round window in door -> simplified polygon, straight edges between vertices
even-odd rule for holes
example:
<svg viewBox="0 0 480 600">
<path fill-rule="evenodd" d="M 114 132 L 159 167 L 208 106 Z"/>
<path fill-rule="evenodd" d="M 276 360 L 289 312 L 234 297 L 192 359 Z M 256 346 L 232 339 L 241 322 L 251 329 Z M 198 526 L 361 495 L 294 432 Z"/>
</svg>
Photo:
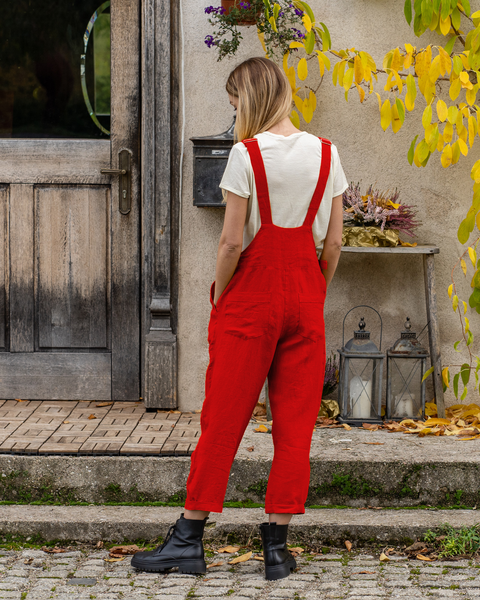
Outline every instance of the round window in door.
<svg viewBox="0 0 480 600">
<path fill-rule="evenodd" d="M 108 139 L 110 126 L 110 2 L 101 3 L 97 0 L 45 0 L 23 1 L 8 3 L 3 7 L 0 24 L 0 138 L 87 138 Z M 90 103 L 91 109 L 86 107 L 85 90 Z"/>
</svg>

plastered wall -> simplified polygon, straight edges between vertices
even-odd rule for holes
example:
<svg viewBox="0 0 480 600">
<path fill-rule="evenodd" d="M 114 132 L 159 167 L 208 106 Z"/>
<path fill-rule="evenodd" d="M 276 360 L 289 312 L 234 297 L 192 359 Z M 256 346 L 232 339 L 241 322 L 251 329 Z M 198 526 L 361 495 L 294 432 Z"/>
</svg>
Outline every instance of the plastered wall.
<svg viewBox="0 0 480 600">
<path fill-rule="evenodd" d="M 479 156 L 480 142 L 468 157 L 446 171 L 441 167 L 438 153 L 433 156 L 426 168 L 419 169 L 408 164 L 406 156 L 411 140 L 421 129 L 419 112 L 407 116 L 405 126 L 396 134 L 381 129 L 377 99 L 373 94 L 361 105 L 355 92 L 351 90 L 348 104 L 344 101 L 343 89 L 334 88 L 328 73 L 317 95 L 318 107 L 313 120 L 307 127 L 302 120 L 302 129 L 330 139 L 337 145 L 348 181 L 360 181 L 364 187 L 373 182 L 382 188 L 400 188 L 402 202 L 417 205 L 422 226 L 418 230 L 418 242 L 438 244 L 441 253 L 435 258 L 443 364 L 462 362 L 461 356 L 453 351 L 453 343 L 460 338 L 459 317 L 452 312 L 446 290 L 450 280 L 450 272 L 461 248 L 456 238 L 456 229 L 471 200 L 470 168 Z M 208 361 L 207 330 L 210 309 L 209 288 L 215 276 L 216 252 L 224 214 L 224 210 L 193 207 L 193 165 L 191 136 L 211 135 L 226 130 L 234 117 L 224 87 L 229 72 L 241 61 L 262 52 L 253 27 L 244 28 L 244 40 L 240 53 L 232 59 L 217 62 L 215 51 L 204 44 L 204 37 L 212 32 L 203 9 L 212 3 L 206 0 L 184 0 L 186 133 L 183 181 L 181 254 L 180 265 L 180 304 L 178 336 L 179 360 L 179 405 L 182 410 L 198 409 L 202 405 L 204 394 L 204 376 Z M 406 316 L 410 316 L 415 329 L 419 332 L 427 322 L 426 317 L 422 262 L 421 257 L 342 255 L 335 277 L 329 289 L 325 308 L 327 343 L 327 351 L 335 350 L 341 346 L 343 317 L 348 310 L 359 303 L 376 307 L 383 319 L 385 348 L 398 338 Z M 329 26 L 334 48 L 355 47 L 370 52 L 379 66 L 387 50 L 407 42 L 422 47 L 439 39 L 435 34 L 418 39 L 403 19 L 403 0 L 310 0 L 316 16 Z M 352 337 L 355 320 L 347 323 L 346 339 Z M 472 329 L 478 331 L 480 316 L 471 315 Z M 418 108 L 423 111 L 424 99 L 417 98 Z M 365 313 L 367 324 L 374 324 L 374 318 Z M 468 299 L 469 285 L 465 284 L 464 298 Z M 470 402 L 477 401 L 478 393 L 469 396 Z M 447 404 L 453 402 L 453 396 L 446 395 Z"/>
</svg>

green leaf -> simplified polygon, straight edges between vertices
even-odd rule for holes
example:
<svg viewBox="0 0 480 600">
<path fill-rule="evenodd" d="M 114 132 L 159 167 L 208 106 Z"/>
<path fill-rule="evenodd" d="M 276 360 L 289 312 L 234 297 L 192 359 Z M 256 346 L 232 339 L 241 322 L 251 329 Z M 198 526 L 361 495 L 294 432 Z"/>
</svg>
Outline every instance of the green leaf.
<svg viewBox="0 0 480 600">
<path fill-rule="evenodd" d="M 452 13 L 451 18 L 453 27 L 457 30 L 460 28 L 461 22 L 461 16 L 458 7 L 455 7 L 455 8 Z"/>
<path fill-rule="evenodd" d="M 405 0 L 404 10 L 404 14 L 407 22 L 410 26 L 411 25 L 412 17 L 412 0 Z"/>
<path fill-rule="evenodd" d="M 441 3 L 441 19 L 444 21 L 449 16 L 450 12 L 450 0 L 442 0 Z"/>
<path fill-rule="evenodd" d="M 454 343 L 454 350 L 458 352 L 459 351 L 458 349 L 458 345 L 464 340 L 460 340 Z"/>
<path fill-rule="evenodd" d="M 419 37 L 426 31 L 426 27 L 423 24 L 420 13 L 419 13 L 415 15 L 414 22 L 414 32 L 417 37 Z"/>
<path fill-rule="evenodd" d="M 313 28 L 311 31 L 306 34 L 304 42 L 305 48 L 305 52 L 306 50 L 307 54 L 311 54 L 314 48 L 315 42 L 315 34 Z"/>
<path fill-rule="evenodd" d="M 470 378 L 470 367 L 467 363 L 463 363 L 465 364 L 462 364 L 460 373 L 461 375 L 462 381 L 465 387 L 468 383 Z"/>
<path fill-rule="evenodd" d="M 434 370 L 434 366 L 431 367 L 431 368 L 426 371 L 422 379 L 422 382 L 426 380 L 433 372 Z"/>
<path fill-rule="evenodd" d="M 308 15 L 312 22 L 312 24 L 315 20 L 314 14 L 310 6 L 305 2 L 301 0 L 297 0 L 294 2 L 296 6 L 302 10 Z"/>
<path fill-rule="evenodd" d="M 417 135 L 412 142 L 408 152 L 407 157 L 409 164 L 412 165 L 413 163 L 414 154 L 416 141 L 418 137 L 418 135 Z"/>
<path fill-rule="evenodd" d="M 468 391 L 467 387 L 465 387 L 461 396 L 460 399 L 462 401 L 466 398 Z"/>
<path fill-rule="evenodd" d="M 275 20 L 276 21 L 278 17 L 279 13 L 281 9 L 280 5 L 277 3 L 274 4 L 273 12 L 273 16 Z"/>
<path fill-rule="evenodd" d="M 323 40 L 324 45 L 323 50 L 325 51 L 330 49 L 331 47 L 331 37 L 328 29 L 326 25 L 322 22 L 320 22 L 321 27 L 323 28 L 325 37 Z"/>
<path fill-rule="evenodd" d="M 466 345 L 469 346 L 473 341 L 473 335 L 471 331 L 469 330 L 467 333 L 467 340 Z"/>
<path fill-rule="evenodd" d="M 470 235 L 470 233 L 466 219 L 463 219 L 458 229 L 457 235 L 458 239 L 461 244 L 465 244 L 468 240 Z"/>
<path fill-rule="evenodd" d="M 458 397 L 458 386 L 460 374 L 458 373 L 454 376 L 453 383 L 453 389 L 455 397 L 459 398 Z"/>
<path fill-rule="evenodd" d="M 405 108 L 403 102 L 398 98 L 396 98 L 396 105 L 400 121 L 403 125 L 405 118 Z"/>
<path fill-rule="evenodd" d="M 432 19 L 433 13 L 433 6 L 431 0 L 423 0 L 422 3 L 422 22 L 425 27 L 429 26 Z"/>
<path fill-rule="evenodd" d="M 471 9 L 469 0 L 461 0 L 461 3 L 468 17 L 469 15 L 470 17 Z"/>
<path fill-rule="evenodd" d="M 452 53 L 455 42 L 458 36 L 452 36 L 445 46 L 445 48 L 444 48 L 447 53 L 450 54 Z"/>
<path fill-rule="evenodd" d="M 441 1 L 442 0 L 433 0 L 433 9 L 435 13 L 438 13 L 440 9 Z"/>
</svg>

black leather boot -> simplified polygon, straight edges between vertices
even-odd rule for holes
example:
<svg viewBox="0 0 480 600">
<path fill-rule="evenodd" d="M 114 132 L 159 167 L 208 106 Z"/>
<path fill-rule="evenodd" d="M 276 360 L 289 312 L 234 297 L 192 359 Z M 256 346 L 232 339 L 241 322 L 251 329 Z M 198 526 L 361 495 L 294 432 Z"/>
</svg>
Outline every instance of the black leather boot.
<svg viewBox="0 0 480 600">
<path fill-rule="evenodd" d="M 286 544 L 288 528 L 288 525 L 278 525 L 275 523 L 261 523 L 260 528 L 263 546 L 263 553 L 265 569 L 265 575 L 267 580 L 275 580 L 287 577 L 297 566 L 296 561 L 287 548 Z"/>
<path fill-rule="evenodd" d="M 206 566 L 202 541 L 206 520 L 196 520 L 184 519 L 183 513 L 175 525 L 171 526 L 163 544 L 153 551 L 138 552 L 132 557 L 131 565 L 137 569 L 152 572 L 162 572 L 174 567 L 178 567 L 179 573 L 206 573 Z"/>
</svg>

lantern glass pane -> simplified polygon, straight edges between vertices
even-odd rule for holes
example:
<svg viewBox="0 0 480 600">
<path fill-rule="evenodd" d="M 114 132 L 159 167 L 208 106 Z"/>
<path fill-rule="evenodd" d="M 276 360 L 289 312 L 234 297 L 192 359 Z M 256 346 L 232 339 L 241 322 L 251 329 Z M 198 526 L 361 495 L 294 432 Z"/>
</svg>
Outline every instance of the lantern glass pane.
<svg viewBox="0 0 480 600">
<path fill-rule="evenodd" d="M 349 358 L 348 363 L 347 388 L 344 392 L 346 396 L 346 410 L 347 418 L 354 419 L 363 419 L 378 418 L 377 409 L 377 393 L 379 373 L 377 373 L 377 367 L 381 362 L 373 359 L 359 358 Z"/>
<path fill-rule="evenodd" d="M 421 418 L 422 414 L 422 360 L 415 358 L 397 358 L 389 357 L 390 363 L 389 367 L 391 380 L 391 395 L 392 409 L 391 418 L 407 417 L 414 418 Z"/>
</svg>

